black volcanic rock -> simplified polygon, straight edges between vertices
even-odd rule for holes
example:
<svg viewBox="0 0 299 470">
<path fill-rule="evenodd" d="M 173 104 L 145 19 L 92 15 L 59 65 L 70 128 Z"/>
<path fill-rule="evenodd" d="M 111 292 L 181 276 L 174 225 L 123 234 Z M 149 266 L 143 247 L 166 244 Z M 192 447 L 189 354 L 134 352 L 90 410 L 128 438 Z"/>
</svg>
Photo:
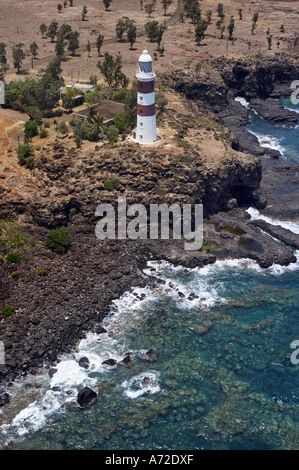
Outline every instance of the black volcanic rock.
<svg viewBox="0 0 299 470">
<path fill-rule="evenodd" d="M 298 113 L 289 110 L 284 108 L 284 107 L 279 99 L 270 98 L 263 100 L 257 98 L 250 100 L 250 107 L 256 111 L 259 116 L 266 120 L 273 122 L 282 122 L 286 124 L 296 125 L 299 121 L 299 117 Z"/>
<path fill-rule="evenodd" d="M 83 408 L 89 407 L 90 406 L 96 402 L 97 398 L 97 393 L 88 387 L 83 387 L 85 388 L 80 389 L 77 396 L 77 403 Z"/>
<path fill-rule="evenodd" d="M 88 369 L 90 364 L 90 362 L 88 358 L 87 357 L 83 357 L 79 359 L 79 366 L 83 368 Z"/>
</svg>

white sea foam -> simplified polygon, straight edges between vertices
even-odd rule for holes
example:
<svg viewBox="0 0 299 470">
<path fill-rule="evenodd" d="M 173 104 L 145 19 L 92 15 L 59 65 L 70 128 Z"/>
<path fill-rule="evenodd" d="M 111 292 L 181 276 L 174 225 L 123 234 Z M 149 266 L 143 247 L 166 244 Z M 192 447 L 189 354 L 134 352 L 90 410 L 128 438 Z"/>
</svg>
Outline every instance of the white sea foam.
<svg viewBox="0 0 299 470">
<path fill-rule="evenodd" d="M 296 222 L 290 221 L 282 221 L 277 219 L 273 219 L 267 216 L 262 215 L 256 208 L 252 207 L 250 207 L 247 211 L 251 217 L 251 220 L 256 220 L 260 219 L 273 225 L 280 226 L 287 229 L 296 234 L 299 234 L 299 222 L 295 221 Z"/>
<path fill-rule="evenodd" d="M 283 147 L 278 139 L 270 135 L 263 134 L 258 132 L 255 132 L 249 129 L 247 131 L 256 136 L 258 140 L 260 145 L 265 148 L 267 148 L 279 151 L 282 156 L 284 156 L 285 148 Z"/>
<path fill-rule="evenodd" d="M 247 108 L 249 108 L 249 102 L 247 102 L 245 98 L 241 97 L 236 97 L 235 100 L 236 101 L 238 102 L 243 106 Z"/>
<path fill-rule="evenodd" d="M 159 373 L 155 371 L 151 371 L 147 372 L 144 372 L 134 377 L 129 380 L 126 380 L 120 385 L 125 389 L 124 392 L 127 397 L 134 399 L 139 397 L 145 394 L 154 394 L 160 392 L 161 388 L 159 382 Z"/>
</svg>

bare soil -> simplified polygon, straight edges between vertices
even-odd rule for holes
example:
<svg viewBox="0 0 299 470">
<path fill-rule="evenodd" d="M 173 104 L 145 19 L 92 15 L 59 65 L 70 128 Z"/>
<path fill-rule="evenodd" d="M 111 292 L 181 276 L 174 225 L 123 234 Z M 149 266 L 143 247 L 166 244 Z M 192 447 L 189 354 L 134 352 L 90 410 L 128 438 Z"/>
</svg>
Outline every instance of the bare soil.
<svg viewBox="0 0 299 470">
<path fill-rule="evenodd" d="M 100 83 L 103 79 L 97 66 L 99 59 L 95 44 L 97 36 L 101 33 L 105 38 L 101 53 L 122 54 L 124 71 L 131 80 L 136 73 L 138 58 L 145 46 L 153 56 L 158 44 L 149 42 L 144 34 L 144 24 L 151 19 L 167 24 L 168 28 L 163 37 L 165 52 L 164 58 L 159 56 L 154 65 L 157 75 L 172 69 L 181 69 L 193 67 L 201 58 L 222 56 L 239 57 L 260 52 L 269 55 L 279 52 L 291 52 L 291 42 L 296 38 L 299 18 L 298 2 L 290 1 L 251 1 L 231 0 L 224 3 L 225 23 L 226 27 L 232 14 L 235 19 L 234 41 L 228 41 L 226 29 L 223 39 L 219 39 L 219 31 L 216 26 L 218 0 L 204 0 L 200 2 L 203 15 L 210 8 L 213 12 L 212 23 L 208 28 L 206 37 L 199 47 L 195 40 L 194 27 L 188 18 L 183 24 L 179 20 L 178 2 L 175 0 L 165 17 L 159 0 L 151 18 L 141 9 L 139 0 L 113 0 L 109 11 L 105 11 L 101 0 L 90 0 L 87 7 L 88 11 L 86 21 L 81 21 L 81 12 L 86 0 L 75 0 L 73 8 L 67 7 L 59 15 L 56 1 L 41 0 L 37 2 L 33 0 L 1 0 L 0 33 L 0 42 L 6 43 L 9 63 L 12 66 L 11 50 L 14 44 L 22 42 L 28 57 L 23 62 L 22 72 L 17 75 L 12 67 L 6 80 L 23 79 L 36 75 L 55 54 L 55 44 L 48 38 L 42 38 L 39 29 L 41 23 L 49 24 L 53 20 L 57 20 L 59 24 L 67 23 L 80 33 L 80 50 L 75 57 L 67 56 L 63 66 L 63 75 L 66 81 L 88 81 L 91 75 L 98 75 Z M 138 30 L 138 39 L 132 51 L 127 42 L 117 42 L 115 38 L 115 25 L 123 15 L 135 20 Z M 39 46 L 38 59 L 34 61 L 34 69 L 31 69 L 31 61 L 29 47 L 34 40 Z M 260 13 L 255 34 L 251 33 L 252 16 L 256 12 Z M 272 48 L 268 51 L 266 32 L 269 27 L 272 35 Z M 90 57 L 85 49 L 88 39 L 92 46 Z M 238 12 L 241 7 L 243 11 L 243 20 L 239 20 Z M 280 33 L 280 28 L 283 23 L 286 33 Z"/>
</svg>

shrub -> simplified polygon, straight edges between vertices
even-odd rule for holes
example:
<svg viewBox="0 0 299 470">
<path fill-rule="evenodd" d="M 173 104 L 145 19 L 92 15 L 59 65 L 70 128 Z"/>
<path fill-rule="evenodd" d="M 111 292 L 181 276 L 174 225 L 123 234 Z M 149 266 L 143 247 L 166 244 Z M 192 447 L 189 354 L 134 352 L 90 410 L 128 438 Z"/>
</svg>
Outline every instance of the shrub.
<svg viewBox="0 0 299 470">
<path fill-rule="evenodd" d="M 57 131 L 63 134 L 67 134 L 68 132 L 68 127 L 66 123 L 62 121 L 60 121 L 57 126 Z"/>
<path fill-rule="evenodd" d="M 15 252 L 11 252 L 7 254 L 6 253 L 5 258 L 6 260 L 12 263 L 20 263 L 21 261 L 21 255 L 19 253 Z"/>
<path fill-rule="evenodd" d="M 105 129 L 105 133 L 108 139 L 110 144 L 116 143 L 118 140 L 119 129 L 113 124 L 111 125 Z"/>
<path fill-rule="evenodd" d="M 1 310 L 1 314 L 6 317 L 10 317 L 15 311 L 15 308 L 12 306 L 8 304 L 4 304 Z"/>
<path fill-rule="evenodd" d="M 45 128 L 50 128 L 50 122 L 48 121 L 44 121 L 43 126 Z"/>
<path fill-rule="evenodd" d="M 48 273 L 47 272 L 45 268 L 42 267 L 38 269 L 38 275 L 41 276 L 47 276 Z"/>
<path fill-rule="evenodd" d="M 115 115 L 113 119 L 114 124 L 120 132 L 124 131 L 126 128 L 127 123 L 126 122 L 126 116 L 125 112 L 120 112 Z"/>
<path fill-rule="evenodd" d="M 34 120 L 30 120 L 26 122 L 25 121 L 24 130 L 25 140 L 28 141 L 30 141 L 34 136 L 38 135 L 38 125 L 36 121 Z"/>
<path fill-rule="evenodd" d="M 124 89 L 125 88 L 121 88 L 116 91 L 117 92 L 113 95 L 112 100 L 113 101 L 114 101 L 125 104 L 126 102 L 127 97 L 128 93 L 128 90 Z"/>
<path fill-rule="evenodd" d="M 114 190 L 115 189 L 119 186 L 120 182 L 119 182 L 118 178 L 113 178 L 111 179 L 107 179 L 104 183 L 106 189 L 110 191 Z"/>
<path fill-rule="evenodd" d="M 62 227 L 50 230 L 48 234 L 48 238 L 46 241 L 46 246 L 51 249 L 57 253 L 64 253 L 67 251 L 71 244 L 72 240 L 71 236 L 67 228 L 63 226 Z"/>
<path fill-rule="evenodd" d="M 39 137 L 41 138 L 45 138 L 48 137 L 48 131 L 44 128 L 42 128 L 39 133 Z"/>
<path fill-rule="evenodd" d="M 16 151 L 20 165 L 24 165 L 30 169 L 34 167 L 35 158 L 34 157 L 34 149 L 31 144 L 25 143 L 21 144 L 17 147 Z"/>
<path fill-rule="evenodd" d="M 11 276 L 13 279 L 17 279 L 19 277 L 19 273 L 17 271 L 13 271 L 11 274 Z"/>
</svg>

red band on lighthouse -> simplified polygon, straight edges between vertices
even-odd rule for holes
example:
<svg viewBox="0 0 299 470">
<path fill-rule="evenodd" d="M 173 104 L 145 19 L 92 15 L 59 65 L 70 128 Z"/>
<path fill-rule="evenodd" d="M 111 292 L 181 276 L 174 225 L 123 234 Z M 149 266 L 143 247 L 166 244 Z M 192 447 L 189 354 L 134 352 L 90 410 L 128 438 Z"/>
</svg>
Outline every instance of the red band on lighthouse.
<svg viewBox="0 0 299 470">
<path fill-rule="evenodd" d="M 150 105 L 146 106 L 138 104 L 137 107 L 137 112 L 139 116 L 154 116 L 155 114 L 155 104 Z"/>
<path fill-rule="evenodd" d="M 146 82 L 143 82 L 138 80 L 138 91 L 139 93 L 148 94 L 154 92 L 154 80 Z"/>
</svg>

